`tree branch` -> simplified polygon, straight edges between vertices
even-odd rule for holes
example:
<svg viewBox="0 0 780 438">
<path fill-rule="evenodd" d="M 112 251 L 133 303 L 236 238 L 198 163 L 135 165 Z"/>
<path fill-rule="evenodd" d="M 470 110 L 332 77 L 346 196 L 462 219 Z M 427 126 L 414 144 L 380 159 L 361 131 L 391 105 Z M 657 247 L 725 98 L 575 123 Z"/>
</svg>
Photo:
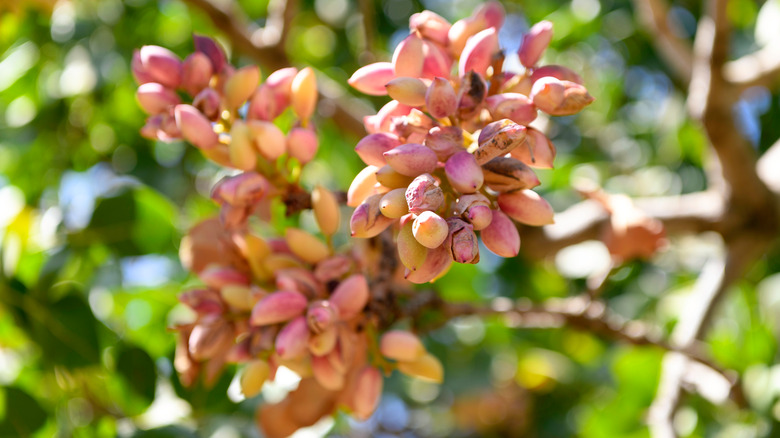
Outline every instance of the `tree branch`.
<svg viewBox="0 0 780 438">
<path fill-rule="evenodd" d="M 275 70 L 290 66 L 290 61 L 284 49 L 284 38 L 287 34 L 290 15 L 292 8 L 284 7 L 279 18 L 269 19 L 273 25 L 282 27 L 275 31 L 278 35 L 278 39 L 273 38 L 263 29 L 250 22 L 240 11 L 234 8 L 229 10 L 217 5 L 210 0 L 184 0 L 204 12 L 216 27 L 224 33 L 236 49 L 253 59 L 266 69 Z M 318 71 L 318 83 L 320 90 L 319 108 L 343 131 L 357 137 L 365 136 L 365 130 L 362 121 L 363 116 L 370 114 L 372 110 L 362 101 L 348 95 L 342 87 L 322 73 Z M 272 2 L 278 7 L 284 0 Z M 265 45 L 272 41 L 274 45 Z"/>
<path fill-rule="evenodd" d="M 565 247 L 588 240 L 599 239 L 603 228 L 608 222 L 608 215 L 596 201 L 587 200 L 572 206 L 555 216 L 555 224 L 542 227 L 525 227 L 522 232 L 522 250 L 524 254 L 536 259 L 549 257 Z M 722 196 L 712 190 L 676 196 L 651 198 L 638 198 L 633 200 L 636 206 L 645 212 L 648 216 L 658 219 L 663 223 L 668 234 L 697 233 L 708 231 L 718 231 L 720 219 L 724 213 Z"/>
<path fill-rule="evenodd" d="M 669 66 L 674 74 L 685 84 L 690 83 L 692 72 L 692 52 L 689 42 L 678 36 L 681 25 L 672 19 L 669 14 L 669 5 L 663 0 L 634 0 L 635 15 L 652 36 L 652 40 L 657 50 Z"/>
</svg>

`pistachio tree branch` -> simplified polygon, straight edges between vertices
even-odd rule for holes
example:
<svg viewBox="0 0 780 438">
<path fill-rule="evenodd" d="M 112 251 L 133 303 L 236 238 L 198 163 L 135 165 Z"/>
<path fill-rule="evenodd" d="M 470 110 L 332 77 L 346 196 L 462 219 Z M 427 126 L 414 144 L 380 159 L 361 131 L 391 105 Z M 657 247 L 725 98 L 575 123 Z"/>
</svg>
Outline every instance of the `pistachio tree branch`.
<svg viewBox="0 0 780 438">
<path fill-rule="evenodd" d="M 586 200 L 572 206 L 555 216 L 555 224 L 539 228 L 533 227 L 524 228 L 522 234 L 523 241 L 521 249 L 525 255 L 537 259 L 549 257 L 565 247 L 588 240 L 599 239 L 603 228 L 607 225 L 609 218 L 601 205 L 592 200 Z M 715 191 L 704 191 L 684 195 L 650 198 L 634 198 L 635 205 L 651 217 L 659 220 L 663 223 L 668 234 L 693 233 L 718 230 L 720 219 L 724 213 L 723 197 Z"/>
<path fill-rule="evenodd" d="M 763 86 L 770 87 L 777 84 L 780 79 L 780 47 L 776 41 L 755 52 L 741 57 L 735 60 L 725 63 L 723 67 L 723 75 L 732 85 L 742 89 L 754 86 Z"/>
<path fill-rule="evenodd" d="M 280 28 L 272 32 L 279 38 L 272 38 L 269 30 L 260 27 L 247 19 L 236 3 L 232 3 L 229 8 L 218 5 L 211 0 L 184 0 L 191 5 L 205 13 L 216 27 L 223 32 L 237 50 L 254 60 L 266 69 L 275 70 L 290 66 L 291 62 L 285 51 L 285 41 L 293 8 L 289 8 L 284 5 L 288 0 L 274 0 L 271 5 L 281 11 L 277 18 L 269 19 L 271 24 Z M 362 121 L 363 116 L 370 114 L 371 110 L 362 100 L 352 97 L 336 82 L 319 72 L 318 80 L 320 99 L 319 108 L 326 113 L 342 131 L 357 137 L 364 136 L 365 130 Z"/>
<path fill-rule="evenodd" d="M 682 27 L 669 13 L 669 6 L 665 0 L 634 0 L 635 16 L 640 20 L 642 25 L 651 34 L 653 42 L 658 52 L 664 59 L 674 74 L 686 85 L 690 82 L 692 71 L 692 50 L 689 42 L 678 36 Z"/>
</svg>

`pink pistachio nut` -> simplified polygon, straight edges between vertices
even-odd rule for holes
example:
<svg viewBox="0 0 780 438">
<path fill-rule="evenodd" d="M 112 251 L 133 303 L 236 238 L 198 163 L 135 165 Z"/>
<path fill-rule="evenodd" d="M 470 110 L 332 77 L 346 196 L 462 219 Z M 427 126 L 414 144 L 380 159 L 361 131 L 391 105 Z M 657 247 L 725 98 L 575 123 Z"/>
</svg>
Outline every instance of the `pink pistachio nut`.
<svg viewBox="0 0 780 438">
<path fill-rule="evenodd" d="M 391 330 L 382 335 L 380 342 L 380 351 L 382 355 L 390 359 L 407 362 L 412 362 L 417 360 L 426 353 L 425 348 L 419 338 L 411 332 L 403 330 Z"/>
<path fill-rule="evenodd" d="M 201 149 L 206 150 L 214 148 L 220 143 L 217 135 L 214 131 L 210 121 L 199 111 L 194 106 L 183 104 L 175 106 L 175 116 L 176 124 L 184 138 L 195 146 Z"/>
<path fill-rule="evenodd" d="M 448 235 L 448 226 L 447 221 L 432 211 L 424 211 L 414 219 L 412 231 L 415 238 L 419 243 L 427 248 L 436 248 L 442 245 Z"/>
<path fill-rule="evenodd" d="M 357 375 L 353 392 L 354 396 L 352 401 L 353 413 L 357 419 L 363 421 L 369 418 L 376 409 L 378 405 L 381 396 L 383 383 L 381 373 L 375 367 L 366 366 Z"/>
<path fill-rule="evenodd" d="M 178 88 L 181 83 L 182 75 L 182 64 L 180 58 L 168 49 L 159 46 L 149 45 L 141 48 L 139 52 L 140 61 L 142 68 L 154 81 L 172 89 Z"/>
<path fill-rule="evenodd" d="M 348 81 L 349 85 L 361 92 L 365 94 L 379 96 L 387 94 L 386 84 L 396 76 L 394 71 L 393 64 L 389 62 L 377 62 L 362 67 L 355 71 Z"/>
<path fill-rule="evenodd" d="M 296 115 L 302 120 L 307 120 L 313 115 L 317 102 L 318 92 L 315 74 L 311 67 L 305 67 L 296 74 L 291 83 L 291 105 Z"/>
<path fill-rule="evenodd" d="M 408 187 L 405 193 L 407 203 L 410 213 L 419 214 L 425 211 L 434 211 L 440 208 L 444 202 L 444 194 L 441 188 L 437 185 L 436 181 L 431 175 L 426 173 L 415 178 Z"/>
<path fill-rule="evenodd" d="M 208 119 L 212 121 L 218 120 L 220 113 L 220 107 L 221 99 L 217 91 L 208 87 L 203 89 L 194 97 L 192 105 L 196 108 Z"/>
<path fill-rule="evenodd" d="M 181 87 L 193 97 L 209 85 L 213 73 L 213 68 L 211 63 L 207 56 L 199 52 L 194 52 L 185 59 L 182 66 L 182 78 Z"/>
<path fill-rule="evenodd" d="M 461 219 L 456 217 L 452 217 L 447 220 L 449 227 L 449 233 L 445 242 L 445 247 L 449 250 L 454 261 L 461 263 L 469 263 L 474 264 L 479 261 L 478 241 L 472 225 Z"/>
<path fill-rule="evenodd" d="M 439 15 L 428 10 L 413 14 L 409 20 L 409 29 L 420 34 L 423 38 L 434 42 L 442 46 L 446 46 L 448 42 L 448 34 L 451 24 L 445 19 Z"/>
<path fill-rule="evenodd" d="M 553 162 L 556 155 L 556 150 L 553 144 L 541 131 L 529 127 L 526 131 L 526 135 L 525 142 L 519 146 L 513 149 L 510 153 L 512 157 L 517 159 L 533 168 L 539 168 L 548 169 L 553 168 Z"/>
<path fill-rule="evenodd" d="M 439 161 L 446 162 L 449 157 L 458 152 L 464 150 L 463 143 L 464 145 L 463 131 L 460 127 L 452 126 L 441 127 L 437 126 L 430 129 L 424 141 L 424 143 L 427 147 L 435 152 Z"/>
<path fill-rule="evenodd" d="M 512 192 L 500 193 L 497 199 L 500 209 L 513 219 L 521 223 L 534 226 L 540 226 L 554 223 L 554 213 L 551 207 L 547 201 L 535 192 L 531 190 L 521 190 Z"/>
<path fill-rule="evenodd" d="M 454 115 L 457 109 L 457 96 L 453 87 L 449 80 L 439 77 L 435 77 L 428 89 L 425 98 L 426 108 L 431 115 L 436 118 L 445 118 Z"/>
<path fill-rule="evenodd" d="M 429 41 L 423 40 L 423 55 L 424 57 L 422 73 L 422 77 L 428 79 L 432 79 L 436 77 L 449 77 L 453 63 L 453 59 L 443 47 Z"/>
<path fill-rule="evenodd" d="M 232 345 L 233 337 L 233 330 L 228 324 L 221 320 L 215 322 L 210 324 L 206 323 L 201 323 L 194 326 L 191 333 L 188 341 L 189 351 L 193 358 L 197 360 L 209 359 L 215 357 L 221 352 L 226 351 L 226 346 Z"/>
<path fill-rule="evenodd" d="M 534 69 L 529 79 L 531 83 L 535 82 L 540 79 L 548 76 L 553 77 L 562 81 L 568 81 L 583 85 L 583 79 L 574 71 L 566 67 L 558 65 L 546 65 Z"/>
<path fill-rule="evenodd" d="M 534 188 L 540 184 L 539 179 L 530 167 L 517 159 L 509 157 L 497 157 L 483 165 L 482 168 L 486 185 L 493 190 L 499 192 L 505 192 L 517 190 Z"/>
<path fill-rule="evenodd" d="M 303 314 L 308 304 L 306 297 L 301 293 L 293 291 L 279 291 L 270 294 L 261 299 L 253 308 L 250 319 L 250 324 L 254 326 L 260 326 L 280 323 L 299 316 Z"/>
<path fill-rule="evenodd" d="M 553 114 L 560 105 L 564 103 L 566 88 L 564 82 L 552 77 L 547 76 L 540 79 L 534 82 L 531 92 L 530 97 L 535 105 L 541 110 L 549 114 Z"/>
<path fill-rule="evenodd" d="M 213 71 L 216 74 L 220 74 L 227 65 L 226 56 L 223 49 L 212 39 L 208 37 L 197 35 L 193 35 L 194 44 L 197 52 L 201 52 L 208 57 L 212 65 Z"/>
<path fill-rule="evenodd" d="M 484 182 L 484 178 L 482 169 L 472 154 L 465 150 L 463 150 L 451 156 L 447 161 L 445 165 L 445 173 L 449 182 L 454 189 L 461 193 L 473 193 L 479 190 Z"/>
<path fill-rule="evenodd" d="M 212 190 L 211 196 L 218 204 L 223 205 L 241 206 L 252 205 L 260 201 L 267 192 L 269 188 L 269 183 L 263 176 L 255 172 L 245 172 L 235 176 L 225 177 L 216 184 Z"/>
<path fill-rule="evenodd" d="M 320 300 L 315 302 L 310 305 L 306 315 L 307 322 L 310 330 L 315 334 L 321 333 L 329 329 L 337 319 L 338 310 L 328 301 L 324 301 Z"/>
<path fill-rule="evenodd" d="M 370 196 L 376 194 L 377 176 L 377 166 L 369 165 L 358 173 L 353 180 L 347 192 L 347 205 L 351 207 L 356 207 L 359 205 Z"/>
<path fill-rule="evenodd" d="M 287 136 L 286 148 L 290 155 L 295 158 L 303 164 L 305 164 L 312 160 L 316 154 L 319 146 L 318 139 L 316 133 L 310 129 L 301 127 L 296 127 L 291 129 Z"/>
<path fill-rule="evenodd" d="M 249 285 L 249 278 L 244 274 L 230 267 L 214 266 L 210 266 L 198 274 L 199 278 L 210 288 L 218 290 L 229 285 Z"/>
<path fill-rule="evenodd" d="M 524 35 L 518 53 L 521 63 L 528 68 L 533 68 L 539 60 L 551 41 L 553 34 L 553 27 L 551 22 L 547 21 L 541 21 L 532 26 L 528 33 Z"/>
<path fill-rule="evenodd" d="M 527 125 L 537 118 L 537 111 L 531 99 L 524 95 L 519 93 L 504 93 L 491 96 L 486 99 L 486 106 L 494 119 L 509 119 L 521 125 Z"/>
<path fill-rule="evenodd" d="M 356 208 L 351 217 L 350 224 L 351 236 L 357 238 L 367 238 L 376 236 L 390 226 L 394 221 L 381 213 L 381 204 L 382 194 L 376 194 L 370 196 Z"/>
<path fill-rule="evenodd" d="M 310 334 L 305 316 L 299 316 L 284 326 L 277 336 L 275 342 L 275 350 L 281 359 L 293 359 L 303 356 L 307 351 Z"/>
<path fill-rule="evenodd" d="M 383 154 L 387 162 L 394 170 L 403 175 L 414 177 L 423 174 L 433 172 L 436 168 L 438 159 L 435 153 L 430 149 L 422 144 L 412 143 L 406 143 L 388 151 Z"/>
<path fill-rule="evenodd" d="M 526 127 L 506 119 L 491 123 L 487 126 L 480 135 L 479 142 L 479 147 L 475 150 L 473 155 L 479 164 L 482 165 L 497 157 L 505 155 L 525 141 L 526 135 Z M 484 135 L 490 132 L 494 133 L 491 136 Z M 487 137 L 483 141 L 483 136 Z"/>
<path fill-rule="evenodd" d="M 419 107 L 425 105 L 426 101 L 425 97 L 428 88 L 424 82 L 419 78 L 407 77 L 396 77 L 386 84 L 387 93 L 391 98 L 396 100 L 403 104 L 414 107 Z"/>
<path fill-rule="evenodd" d="M 421 284 L 433 281 L 445 273 L 449 268 L 453 261 L 452 253 L 447 246 L 445 240 L 445 244 L 435 249 L 428 250 L 426 254 L 424 262 L 415 270 L 409 270 L 406 274 L 405 279 L 415 284 Z"/>
<path fill-rule="evenodd" d="M 369 293 L 368 284 L 366 279 L 362 274 L 357 274 L 349 277 L 340 283 L 334 291 L 329 300 L 331 304 L 335 306 L 338 311 L 339 317 L 343 320 L 348 320 L 353 318 L 361 312 L 368 302 L 369 298 Z"/>
<path fill-rule="evenodd" d="M 458 110 L 462 118 L 469 118 L 476 114 L 481 108 L 487 94 L 487 84 L 484 78 L 473 71 L 469 71 L 462 76 L 459 89 L 458 98 Z"/>
<path fill-rule="evenodd" d="M 327 356 L 313 356 L 311 360 L 311 367 L 313 375 L 317 382 L 326 389 L 332 391 L 337 391 L 343 388 L 345 384 L 345 375 L 337 370 L 330 361 Z"/>
<path fill-rule="evenodd" d="M 489 226 L 480 231 L 480 237 L 487 248 L 494 253 L 502 257 L 514 257 L 519 253 L 520 245 L 520 236 L 516 226 L 508 216 L 499 210 L 492 210 L 492 220 Z"/>
<path fill-rule="evenodd" d="M 487 70 L 491 65 L 493 61 L 493 57 L 499 52 L 498 34 L 495 28 L 489 28 L 481 31 L 468 39 L 460 58 L 458 72 L 460 77 L 465 76 L 470 70 L 481 76 L 486 76 Z"/>
<path fill-rule="evenodd" d="M 137 99 L 142 109 L 147 113 L 153 115 L 166 112 L 170 107 L 181 103 L 181 101 L 175 92 L 159 83 L 149 82 L 139 86 L 136 93 Z"/>
<path fill-rule="evenodd" d="M 490 202 L 485 196 L 480 193 L 459 196 L 453 212 L 456 216 L 460 216 L 464 219 L 471 223 L 475 230 L 479 230 L 483 229 L 489 225 L 492 218 L 492 214 L 490 208 Z"/>
<path fill-rule="evenodd" d="M 370 134 L 361 139 L 356 146 L 355 151 L 365 164 L 381 167 L 387 164 L 383 154 L 401 145 L 401 141 L 396 135 L 383 132 Z"/>
<path fill-rule="evenodd" d="M 421 38 L 415 34 L 411 34 L 399 43 L 394 52 L 392 61 L 395 77 L 401 76 L 419 78 L 422 74 L 424 59 L 423 46 L 423 42 Z"/>
</svg>

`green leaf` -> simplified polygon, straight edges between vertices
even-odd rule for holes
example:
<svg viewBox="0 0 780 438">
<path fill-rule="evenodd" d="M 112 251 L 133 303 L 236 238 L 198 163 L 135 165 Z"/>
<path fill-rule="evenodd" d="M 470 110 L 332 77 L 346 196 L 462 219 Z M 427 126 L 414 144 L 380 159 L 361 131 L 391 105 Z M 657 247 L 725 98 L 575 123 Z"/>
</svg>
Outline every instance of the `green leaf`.
<svg viewBox="0 0 780 438">
<path fill-rule="evenodd" d="M 154 361 L 146 351 L 138 347 L 132 346 L 124 345 L 120 347 L 116 360 L 116 371 L 125 379 L 128 384 L 128 388 L 144 399 L 149 405 L 154 400 L 156 387 L 157 371 Z"/>
<path fill-rule="evenodd" d="M 45 424 L 47 417 L 47 413 L 36 400 L 23 390 L 13 387 L 4 387 L 5 405 L 5 415 L 0 424 L 0 437 L 24 437 L 30 435 Z"/>
<path fill-rule="evenodd" d="M 44 358 L 51 363 L 73 368 L 97 364 L 100 359 L 100 349 L 98 339 L 97 321 L 86 302 L 81 297 L 71 293 L 58 301 L 48 306 L 35 305 L 34 325 L 32 329 L 31 337 L 40 347 L 43 351 Z"/>
</svg>

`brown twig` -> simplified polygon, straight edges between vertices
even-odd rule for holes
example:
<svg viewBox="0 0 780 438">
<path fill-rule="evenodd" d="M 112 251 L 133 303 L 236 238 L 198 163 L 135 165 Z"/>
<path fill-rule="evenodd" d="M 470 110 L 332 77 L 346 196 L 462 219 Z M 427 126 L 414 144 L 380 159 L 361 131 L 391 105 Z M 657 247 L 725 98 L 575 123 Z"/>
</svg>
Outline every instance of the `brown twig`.
<svg viewBox="0 0 780 438">
<path fill-rule="evenodd" d="M 669 6 L 665 0 L 634 0 L 635 16 L 641 21 L 643 25 L 653 36 L 652 41 L 655 45 L 656 49 L 668 64 L 674 74 L 685 84 L 690 83 L 692 71 L 692 51 L 689 42 L 678 36 L 681 25 L 672 19 L 669 14 Z"/>
</svg>

